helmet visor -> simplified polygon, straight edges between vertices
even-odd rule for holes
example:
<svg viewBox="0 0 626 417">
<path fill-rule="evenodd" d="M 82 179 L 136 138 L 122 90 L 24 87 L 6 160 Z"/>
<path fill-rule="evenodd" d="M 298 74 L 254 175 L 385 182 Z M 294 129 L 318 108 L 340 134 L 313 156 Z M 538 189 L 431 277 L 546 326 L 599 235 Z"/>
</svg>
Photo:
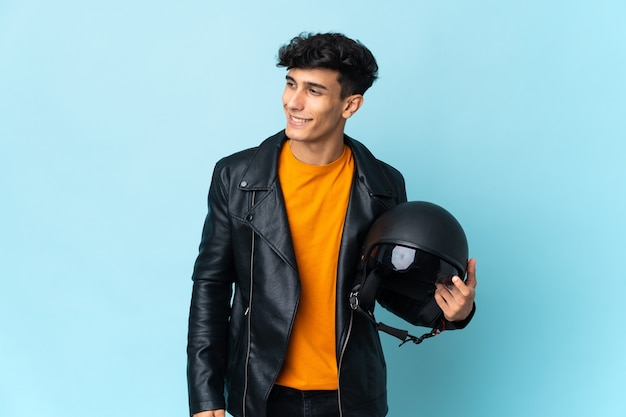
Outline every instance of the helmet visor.
<svg viewBox="0 0 626 417">
<path fill-rule="evenodd" d="M 458 276 L 463 278 L 457 268 L 444 260 L 436 256 L 415 248 L 393 244 L 379 244 L 371 252 L 370 257 L 379 265 L 391 272 L 395 272 L 420 281 L 424 284 L 429 284 L 442 283 L 447 285 L 451 285 L 453 276 Z"/>
</svg>

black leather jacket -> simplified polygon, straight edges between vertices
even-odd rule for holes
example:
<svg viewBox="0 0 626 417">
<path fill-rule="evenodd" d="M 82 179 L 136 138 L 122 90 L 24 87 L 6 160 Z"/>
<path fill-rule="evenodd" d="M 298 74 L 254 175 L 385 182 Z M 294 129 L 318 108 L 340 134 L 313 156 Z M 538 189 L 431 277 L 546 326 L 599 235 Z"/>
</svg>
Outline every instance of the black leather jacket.
<svg viewBox="0 0 626 417">
<path fill-rule="evenodd" d="M 266 400 L 283 363 L 299 299 L 300 283 L 282 195 L 277 174 L 277 159 L 286 135 L 282 131 L 266 140 L 258 147 L 240 152 L 223 159 L 216 164 L 208 197 L 208 211 L 193 275 L 193 290 L 189 321 L 188 348 L 188 377 L 190 410 L 192 414 L 204 410 L 225 408 L 225 402 L 230 413 L 238 417 L 266 417 Z M 347 298 L 353 285 L 362 243 L 373 220 L 390 207 L 406 200 L 405 181 L 398 171 L 375 158 L 364 145 L 346 136 L 345 140 L 354 154 L 355 170 L 339 255 L 337 282 L 336 351 L 339 370 L 339 400 L 342 417 L 379 417 L 387 414 L 386 381 L 386 367 L 378 334 L 373 324 L 352 311 Z"/>
</svg>

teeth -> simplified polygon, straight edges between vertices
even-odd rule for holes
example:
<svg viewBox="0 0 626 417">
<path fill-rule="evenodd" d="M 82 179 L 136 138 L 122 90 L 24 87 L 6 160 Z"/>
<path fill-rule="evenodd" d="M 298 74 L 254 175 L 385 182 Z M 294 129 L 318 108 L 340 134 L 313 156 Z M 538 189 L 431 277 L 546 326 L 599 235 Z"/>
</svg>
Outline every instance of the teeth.
<svg viewBox="0 0 626 417">
<path fill-rule="evenodd" d="M 291 115 L 292 120 L 293 120 L 298 123 L 302 123 L 312 120 L 310 119 L 305 119 L 299 118 L 292 116 Z"/>
</svg>

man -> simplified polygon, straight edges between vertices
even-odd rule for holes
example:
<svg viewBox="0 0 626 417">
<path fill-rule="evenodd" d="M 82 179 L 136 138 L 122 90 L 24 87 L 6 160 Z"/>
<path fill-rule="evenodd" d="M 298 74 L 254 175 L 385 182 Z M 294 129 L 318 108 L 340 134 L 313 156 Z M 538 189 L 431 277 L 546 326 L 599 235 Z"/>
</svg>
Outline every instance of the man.
<svg viewBox="0 0 626 417">
<path fill-rule="evenodd" d="M 372 53 L 363 45 L 338 33 L 299 36 L 280 49 L 278 65 L 288 68 L 283 100 L 287 128 L 252 148 L 227 157 L 216 163 L 208 198 L 208 210 L 194 272 L 188 336 L 188 373 L 190 412 L 197 417 L 225 416 L 225 408 L 236 417 L 291 417 L 306 416 L 379 417 L 387 414 L 385 363 L 377 331 L 372 323 L 352 312 L 347 299 L 355 279 L 361 245 L 371 223 L 387 209 L 406 200 L 404 180 L 398 171 L 375 158 L 362 144 L 343 134 L 346 121 L 363 105 L 363 95 L 376 79 L 378 68 Z M 439 287 L 436 296 L 450 328 L 465 327 L 473 311 L 475 279 L 474 260 L 470 261 L 467 284 L 457 279 L 452 288 Z"/>
</svg>

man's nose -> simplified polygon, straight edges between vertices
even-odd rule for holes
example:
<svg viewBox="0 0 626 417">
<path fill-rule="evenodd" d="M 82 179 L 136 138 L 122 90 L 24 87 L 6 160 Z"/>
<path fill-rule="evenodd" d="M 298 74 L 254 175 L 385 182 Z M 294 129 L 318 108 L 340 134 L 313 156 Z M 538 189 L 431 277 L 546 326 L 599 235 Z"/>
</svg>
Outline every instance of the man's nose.
<svg viewBox="0 0 626 417">
<path fill-rule="evenodd" d="M 287 96 L 286 105 L 288 109 L 293 110 L 302 110 L 304 106 L 303 92 L 299 90 L 294 90 Z"/>
</svg>

